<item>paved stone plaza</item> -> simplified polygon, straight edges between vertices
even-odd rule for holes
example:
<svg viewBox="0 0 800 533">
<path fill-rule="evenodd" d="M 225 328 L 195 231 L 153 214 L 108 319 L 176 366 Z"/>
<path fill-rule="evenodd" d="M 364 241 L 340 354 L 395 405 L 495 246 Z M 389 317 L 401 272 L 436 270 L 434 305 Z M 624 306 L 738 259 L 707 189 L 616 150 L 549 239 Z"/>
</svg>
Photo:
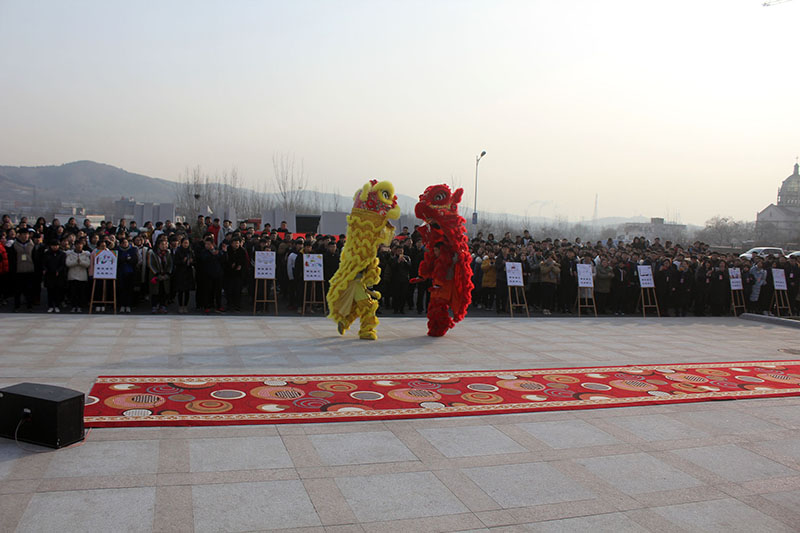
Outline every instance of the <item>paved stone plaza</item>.
<svg viewBox="0 0 800 533">
<path fill-rule="evenodd" d="M 798 531 L 800 525 L 800 397 L 523 414 L 399 421 L 197 428 L 93 429 L 83 444 L 62 450 L 31 454 L 0 438 L 0 531 L 38 532 L 67 531 L 257 531 L 295 528 L 304 531 L 451 531 L 496 529 L 500 531 Z M 25 381 L 60 385 L 87 392 L 98 374 L 210 374 L 359 372 L 512 369 L 629 364 L 791 359 L 800 357 L 780 350 L 800 351 L 800 330 L 733 318 L 643 319 L 468 319 L 444 338 L 428 339 L 423 318 L 384 318 L 377 343 L 338 337 L 333 324 L 322 318 L 181 317 L 5 315 L 0 323 L 0 387 Z"/>
</svg>

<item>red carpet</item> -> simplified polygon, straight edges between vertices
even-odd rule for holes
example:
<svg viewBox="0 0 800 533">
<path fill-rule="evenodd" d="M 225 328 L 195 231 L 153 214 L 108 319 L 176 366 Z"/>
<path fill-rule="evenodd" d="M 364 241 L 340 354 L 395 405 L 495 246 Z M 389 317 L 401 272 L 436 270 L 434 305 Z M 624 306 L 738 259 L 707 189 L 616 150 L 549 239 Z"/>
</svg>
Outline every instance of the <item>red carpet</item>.
<svg viewBox="0 0 800 533">
<path fill-rule="evenodd" d="M 87 427 L 186 426 L 348 421 L 532 412 L 800 395 L 800 361 L 773 361 L 629 366 L 586 368 L 385 374 L 360 374 L 228 376 L 99 376 L 87 399 L 84 419 Z"/>
</svg>

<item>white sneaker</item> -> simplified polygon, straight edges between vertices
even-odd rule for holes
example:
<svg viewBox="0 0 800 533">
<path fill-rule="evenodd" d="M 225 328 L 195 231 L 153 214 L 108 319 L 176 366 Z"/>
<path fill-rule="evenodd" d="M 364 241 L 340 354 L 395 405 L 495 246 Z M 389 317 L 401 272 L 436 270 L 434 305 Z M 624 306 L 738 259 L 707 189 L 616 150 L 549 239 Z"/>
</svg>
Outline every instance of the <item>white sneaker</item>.
<svg viewBox="0 0 800 533">
<path fill-rule="evenodd" d="M 59 307 L 55 307 L 54 309 L 55 313 L 60 313 L 61 311 Z"/>
<path fill-rule="evenodd" d="M 82 308 L 78 307 L 76 309 L 77 314 L 78 313 L 82 313 Z"/>
<path fill-rule="evenodd" d="M 47 309 L 47 313 L 52 313 L 54 312 L 54 308 L 52 307 L 50 307 Z"/>
</svg>

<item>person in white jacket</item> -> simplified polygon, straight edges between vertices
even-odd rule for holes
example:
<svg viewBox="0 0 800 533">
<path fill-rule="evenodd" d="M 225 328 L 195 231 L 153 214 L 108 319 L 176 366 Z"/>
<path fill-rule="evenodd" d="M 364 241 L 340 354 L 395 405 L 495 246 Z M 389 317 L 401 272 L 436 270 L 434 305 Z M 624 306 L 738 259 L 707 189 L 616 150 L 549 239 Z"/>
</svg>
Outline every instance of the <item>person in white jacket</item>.
<svg viewBox="0 0 800 533">
<path fill-rule="evenodd" d="M 87 251 L 83 250 L 83 242 L 78 240 L 75 244 L 73 249 L 66 252 L 66 258 L 67 276 L 70 299 L 72 306 L 71 312 L 76 313 L 82 312 L 82 307 L 86 306 L 86 301 L 88 281 L 88 271 L 91 264 L 91 254 Z"/>
</svg>

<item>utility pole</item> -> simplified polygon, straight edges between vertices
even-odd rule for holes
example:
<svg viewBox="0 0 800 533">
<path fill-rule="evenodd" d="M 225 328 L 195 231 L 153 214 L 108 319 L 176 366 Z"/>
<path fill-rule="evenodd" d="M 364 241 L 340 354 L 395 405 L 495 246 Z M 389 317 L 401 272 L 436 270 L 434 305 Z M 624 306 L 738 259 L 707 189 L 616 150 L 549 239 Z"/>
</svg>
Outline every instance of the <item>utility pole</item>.
<svg viewBox="0 0 800 533">
<path fill-rule="evenodd" d="M 478 236 L 477 235 L 477 219 L 478 221 L 477 213 L 477 193 L 478 171 L 478 166 L 481 159 L 486 155 L 486 151 L 484 149 L 476 158 L 475 182 L 474 199 L 474 208 L 472 217 L 472 221 L 474 232 L 474 237 Z"/>
</svg>

